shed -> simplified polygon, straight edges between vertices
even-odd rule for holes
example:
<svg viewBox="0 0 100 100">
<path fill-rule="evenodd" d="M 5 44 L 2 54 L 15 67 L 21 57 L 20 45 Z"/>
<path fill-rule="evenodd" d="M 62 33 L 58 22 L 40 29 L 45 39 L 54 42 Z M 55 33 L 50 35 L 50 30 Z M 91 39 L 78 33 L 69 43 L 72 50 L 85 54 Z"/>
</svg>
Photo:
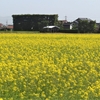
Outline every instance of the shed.
<svg viewBox="0 0 100 100">
<path fill-rule="evenodd" d="M 55 26 L 45 26 L 44 28 L 43 26 L 43 31 L 46 32 L 58 32 L 60 28 L 61 27 Z"/>
</svg>

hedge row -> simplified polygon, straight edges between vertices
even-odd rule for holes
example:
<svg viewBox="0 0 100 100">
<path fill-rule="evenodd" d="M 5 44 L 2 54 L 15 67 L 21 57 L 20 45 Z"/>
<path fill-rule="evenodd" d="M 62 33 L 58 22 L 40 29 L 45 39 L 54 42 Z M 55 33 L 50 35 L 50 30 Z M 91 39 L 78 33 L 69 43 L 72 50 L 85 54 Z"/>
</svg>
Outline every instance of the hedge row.
<svg viewBox="0 0 100 100">
<path fill-rule="evenodd" d="M 64 33 L 78 33 L 78 30 L 59 30 L 59 32 Z"/>
</svg>

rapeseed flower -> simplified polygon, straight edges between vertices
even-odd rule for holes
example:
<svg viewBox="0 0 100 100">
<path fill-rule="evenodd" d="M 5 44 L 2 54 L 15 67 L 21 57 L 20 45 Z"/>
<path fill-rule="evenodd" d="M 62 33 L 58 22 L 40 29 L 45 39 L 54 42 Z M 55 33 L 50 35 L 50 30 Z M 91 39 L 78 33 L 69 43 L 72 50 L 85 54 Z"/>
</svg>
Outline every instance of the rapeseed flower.
<svg viewBox="0 0 100 100">
<path fill-rule="evenodd" d="M 0 96 L 0 100 L 43 100 L 72 100 L 70 99 L 77 100 L 100 100 L 100 62 L 99 64 L 100 58 L 100 35 L 91 34 L 87 35 L 83 34 L 84 35 L 76 34 L 78 35 L 70 34 L 46 34 L 48 35 L 42 34 L 1 34 L 0 37 L 1 42 L 0 43 Z"/>
</svg>

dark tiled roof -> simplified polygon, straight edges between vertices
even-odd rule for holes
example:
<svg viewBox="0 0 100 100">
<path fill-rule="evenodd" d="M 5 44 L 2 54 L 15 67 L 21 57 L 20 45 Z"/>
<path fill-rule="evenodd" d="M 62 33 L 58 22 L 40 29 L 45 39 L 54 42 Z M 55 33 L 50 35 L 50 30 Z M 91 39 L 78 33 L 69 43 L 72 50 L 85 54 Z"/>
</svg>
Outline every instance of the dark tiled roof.
<svg viewBox="0 0 100 100">
<path fill-rule="evenodd" d="M 100 26 L 100 23 L 96 23 L 96 24 Z"/>
<path fill-rule="evenodd" d="M 91 19 L 87 18 L 80 18 L 76 19 L 76 21 L 80 20 L 83 21 L 87 20 L 88 21 L 93 21 Z"/>
<path fill-rule="evenodd" d="M 84 20 L 93 21 L 91 19 L 87 18 L 77 18 L 80 20 Z"/>
<path fill-rule="evenodd" d="M 66 22 L 68 23 L 64 23 L 64 25 L 71 25 L 73 23 L 70 22 Z"/>
<path fill-rule="evenodd" d="M 91 19 L 87 18 L 79 18 L 77 19 L 73 22 L 78 23 L 78 21 L 82 20 L 80 21 L 86 21 L 84 20 L 91 22 L 89 21 L 93 21 Z"/>
</svg>

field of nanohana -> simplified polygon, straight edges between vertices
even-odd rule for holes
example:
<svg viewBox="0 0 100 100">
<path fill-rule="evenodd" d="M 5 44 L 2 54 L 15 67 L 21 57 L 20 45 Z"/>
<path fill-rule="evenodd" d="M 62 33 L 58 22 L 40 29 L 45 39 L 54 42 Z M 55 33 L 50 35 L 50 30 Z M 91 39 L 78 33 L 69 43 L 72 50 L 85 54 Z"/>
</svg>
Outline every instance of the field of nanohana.
<svg viewBox="0 0 100 100">
<path fill-rule="evenodd" d="M 75 34 L 77 35 L 71 34 L 0 34 L 0 100 L 100 100 L 100 35 L 88 34 L 82 35 L 84 34 Z"/>
</svg>

